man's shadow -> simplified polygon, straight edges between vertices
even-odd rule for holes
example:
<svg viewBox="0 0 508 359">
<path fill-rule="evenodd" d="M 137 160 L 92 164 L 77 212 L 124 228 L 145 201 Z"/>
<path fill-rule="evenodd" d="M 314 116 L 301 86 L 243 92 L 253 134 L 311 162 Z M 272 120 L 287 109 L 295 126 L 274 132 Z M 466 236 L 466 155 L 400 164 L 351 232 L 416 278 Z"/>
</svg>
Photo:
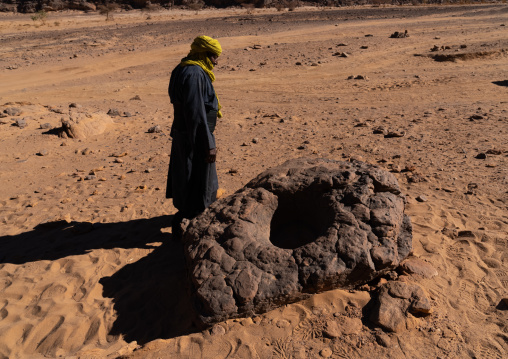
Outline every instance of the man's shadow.
<svg viewBox="0 0 508 359">
<path fill-rule="evenodd" d="M 200 331 L 193 323 L 197 312 L 193 309 L 182 244 L 172 239 L 171 233 L 161 233 L 161 228 L 167 227 L 171 224 L 172 216 L 163 216 L 155 218 L 135 220 L 126 222 L 102 224 L 98 223 L 57 221 L 38 225 L 32 231 L 13 236 L 0 236 L 0 263 L 22 264 L 40 260 L 55 260 L 69 256 L 85 254 L 94 249 L 131 248 L 154 248 L 150 254 L 136 262 L 126 265 L 110 277 L 102 277 L 99 282 L 103 285 L 103 296 L 112 298 L 117 317 L 109 333 L 111 335 L 122 335 L 126 341 L 137 341 L 140 345 L 159 338 L 166 339 Z M 162 246 L 153 245 L 162 242 Z"/>
</svg>

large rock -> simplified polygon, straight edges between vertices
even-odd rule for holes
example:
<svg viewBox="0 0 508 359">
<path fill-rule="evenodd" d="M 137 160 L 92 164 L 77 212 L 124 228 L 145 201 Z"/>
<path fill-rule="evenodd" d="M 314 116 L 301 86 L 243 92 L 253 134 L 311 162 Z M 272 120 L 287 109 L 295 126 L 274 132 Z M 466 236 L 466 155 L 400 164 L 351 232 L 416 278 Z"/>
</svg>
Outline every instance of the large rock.
<svg viewBox="0 0 508 359">
<path fill-rule="evenodd" d="M 66 136 L 77 139 L 83 139 L 101 134 L 105 132 L 109 125 L 113 124 L 111 117 L 103 113 L 73 112 L 72 111 L 68 118 L 62 118 L 62 136 Z"/>
<path fill-rule="evenodd" d="M 278 306 L 305 298 L 310 294 L 335 288 L 351 288 L 365 283 L 396 267 L 412 250 L 411 221 L 404 213 L 404 199 L 394 175 L 376 167 L 360 162 L 341 162 L 323 159 L 295 159 L 262 173 L 233 195 L 215 202 L 202 214 L 191 221 L 184 230 L 183 239 L 189 269 L 195 290 L 197 308 L 204 325 L 230 318 L 264 312 Z"/>
</svg>

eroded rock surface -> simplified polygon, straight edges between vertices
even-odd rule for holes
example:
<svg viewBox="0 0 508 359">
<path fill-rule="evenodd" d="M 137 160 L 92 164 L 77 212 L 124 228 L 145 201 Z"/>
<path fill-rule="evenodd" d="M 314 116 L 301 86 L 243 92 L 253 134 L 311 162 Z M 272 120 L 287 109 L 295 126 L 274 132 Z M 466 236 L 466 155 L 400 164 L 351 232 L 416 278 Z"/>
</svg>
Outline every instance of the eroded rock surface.
<svg viewBox="0 0 508 359">
<path fill-rule="evenodd" d="M 62 118 L 62 130 L 61 134 L 63 137 L 67 137 L 78 139 L 83 139 L 104 133 L 107 129 L 109 125 L 113 124 L 111 117 L 103 113 L 93 113 L 72 111 L 68 118 Z"/>
<path fill-rule="evenodd" d="M 278 306 L 305 298 L 310 294 L 335 288 L 351 288 L 365 283 L 397 266 L 412 250 L 411 221 L 404 213 L 404 199 L 394 175 L 376 167 L 360 162 L 341 162 L 323 159 L 294 159 L 262 173 L 233 195 L 215 202 L 202 214 L 191 221 L 185 229 L 183 239 L 188 265 L 195 289 L 197 308 L 204 325 L 234 317 L 264 312 Z"/>
<path fill-rule="evenodd" d="M 421 287 L 414 283 L 396 281 L 392 281 L 387 283 L 380 288 L 378 297 L 374 309 L 371 314 L 371 320 L 385 329 L 394 332 L 401 332 L 407 329 L 411 316 L 419 316 L 426 315 L 431 313 L 431 305 L 430 301 Z"/>
</svg>

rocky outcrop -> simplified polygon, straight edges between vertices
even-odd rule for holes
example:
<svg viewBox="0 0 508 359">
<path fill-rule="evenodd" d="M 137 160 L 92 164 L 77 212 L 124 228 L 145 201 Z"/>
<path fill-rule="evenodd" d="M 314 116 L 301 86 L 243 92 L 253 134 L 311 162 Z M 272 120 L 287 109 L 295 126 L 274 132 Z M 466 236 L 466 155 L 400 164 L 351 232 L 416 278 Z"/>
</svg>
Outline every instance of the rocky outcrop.
<svg viewBox="0 0 508 359">
<path fill-rule="evenodd" d="M 341 162 L 323 159 L 295 159 L 262 173 L 233 195 L 215 202 L 205 212 L 188 223 L 184 229 L 183 240 L 188 266 L 195 290 L 196 306 L 203 324 L 209 324 L 229 318 L 264 312 L 280 305 L 300 300 L 314 293 L 335 288 L 349 288 L 364 284 L 396 267 L 412 250 L 411 221 L 404 213 L 404 197 L 393 174 L 361 162 Z"/>
</svg>

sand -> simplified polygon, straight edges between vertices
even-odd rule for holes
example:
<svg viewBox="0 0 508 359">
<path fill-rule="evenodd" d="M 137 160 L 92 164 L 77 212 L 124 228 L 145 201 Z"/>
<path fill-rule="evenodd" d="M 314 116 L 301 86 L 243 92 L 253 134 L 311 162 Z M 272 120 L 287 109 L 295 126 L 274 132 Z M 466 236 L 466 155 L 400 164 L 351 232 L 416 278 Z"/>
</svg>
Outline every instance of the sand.
<svg viewBox="0 0 508 359">
<path fill-rule="evenodd" d="M 477 358 L 500 359 L 508 355 L 508 240 L 507 229 L 508 83 L 507 62 L 508 40 L 508 8 L 506 4 L 467 6 L 409 7 L 299 8 L 292 12 L 266 9 L 136 12 L 116 13 L 110 22 L 104 16 L 75 12 L 49 13 L 45 25 L 27 15 L 0 14 L 0 112 L 15 107 L 22 111 L 21 115 L 0 117 L 0 358 L 271 358 Z M 407 210 L 414 224 L 414 256 L 431 264 L 439 273 L 434 279 L 411 274 L 408 279 L 422 286 L 433 303 L 431 316 L 415 318 L 407 331 L 388 334 L 370 324 L 364 310 L 375 292 L 333 290 L 252 318 L 231 320 L 203 330 L 193 327 L 187 275 L 181 245 L 172 240 L 170 224 L 175 208 L 164 196 L 171 141 L 172 108 L 166 95 L 170 71 L 186 53 L 193 38 L 201 33 L 219 38 L 223 47 L 215 86 L 225 110 L 217 129 L 219 181 L 225 196 L 231 194 L 263 170 L 297 156 L 323 157 L 340 160 L 360 159 L 394 172 L 407 196 Z M 70 103 L 84 113 L 120 111 L 102 133 L 81 139 L 61 138 L 52 131 L 69 112 Z M 343 323 L 341 335 L 324 337 L 320 329 L 329 319 Z M 388 38 L 393 32 L 408 30 L 408 38 Z M 435 61 L 431 55 L 445 55 L 446 61 Z M 27 127 L 12 125 L 23 118 Z M 147 131 L 158 124 L 162 132 Z"/>
</svg>

